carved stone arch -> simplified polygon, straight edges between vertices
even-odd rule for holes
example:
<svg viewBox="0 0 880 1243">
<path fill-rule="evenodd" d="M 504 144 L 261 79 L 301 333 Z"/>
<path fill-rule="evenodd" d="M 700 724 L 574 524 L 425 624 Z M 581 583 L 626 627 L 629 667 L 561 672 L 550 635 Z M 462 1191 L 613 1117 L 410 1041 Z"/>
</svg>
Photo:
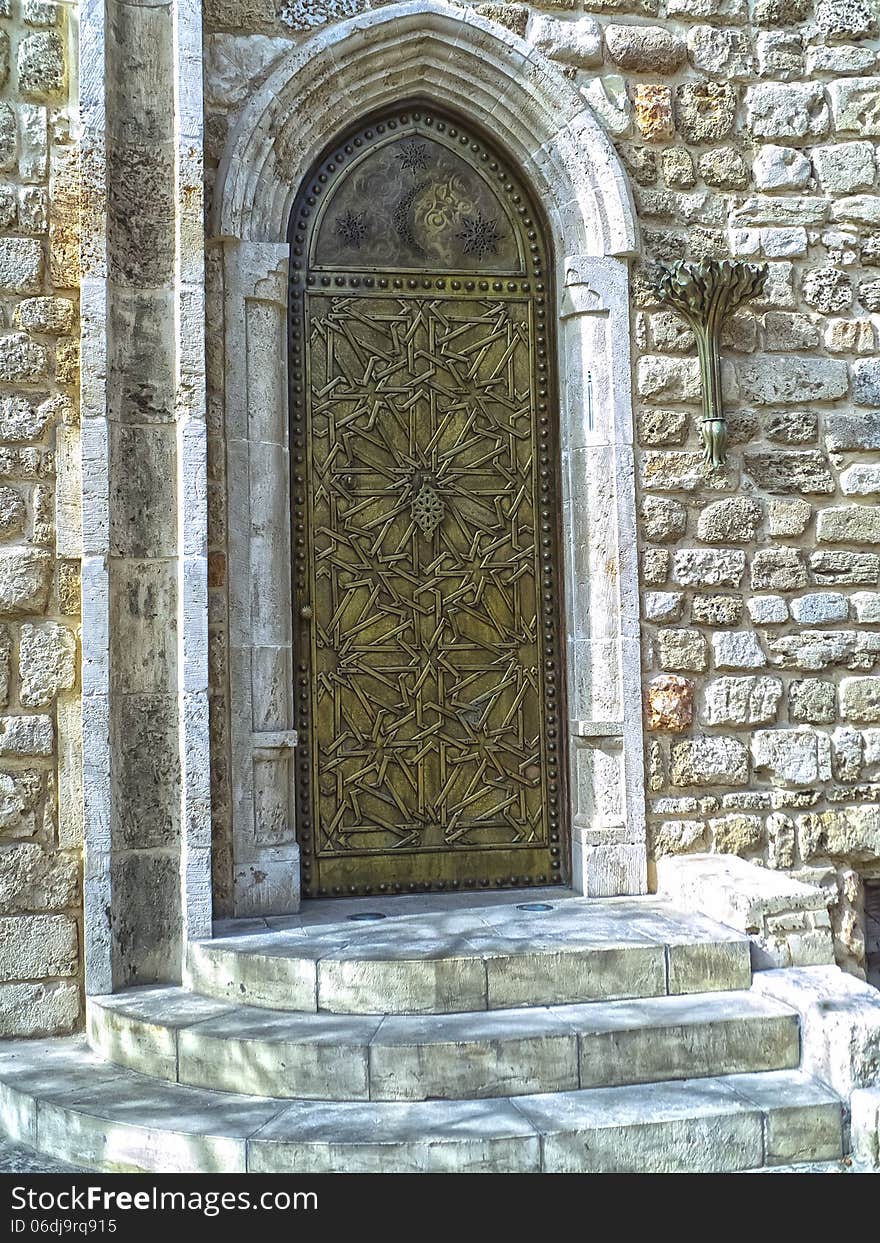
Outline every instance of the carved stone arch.
<svg viewBox="0 0 880 1243">
<path fill-rule="evenodd" d="M 292 654 L 286 359 L 288 220 L 301 181 L 328 144 L 373 112 L 417 96 L 434 101 L 491 135 L 528 181 L 546 216 L 556 259 L 567 665 L 572 807 L 572 875 L 575 888 L 594 895 L 644 892 L 646 865 L 627 258 L 637 251 L 637 229 L 626 176 L 612 146 L 575 86 L 523 40 L 478 15 L 434 0 L 406 0 L 327 28 L 280 62 L 245 108 L 230 138 L 215 191 L 213 232 L 224 248 L 225 398 L 230 556 L 230 680 L 235 912 L 244 915 L 295 911 L 299 900 L 299 864 L 294 832 Z"/>
</svg>

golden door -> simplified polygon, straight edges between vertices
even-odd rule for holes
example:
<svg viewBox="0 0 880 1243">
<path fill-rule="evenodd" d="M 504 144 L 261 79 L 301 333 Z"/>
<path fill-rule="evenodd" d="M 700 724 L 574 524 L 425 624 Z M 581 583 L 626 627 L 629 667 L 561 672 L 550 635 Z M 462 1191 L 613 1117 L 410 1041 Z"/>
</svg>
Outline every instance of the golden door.
<svg viewBox="0 0 880 1243">
<path fill-rule="evenodd" d="M 298 826 L 305 896 L 409 892 L 559 883 L 567 879 L 566 762 L 559 522 L 558 439 L 549 248 L 537 210 L 514 172 L 483 138 L 433 107 L 413 106 L 373 118 L 327 151 L 300 191 L 291 218 L 290 376 L 297 759 Z"/>
</svg>

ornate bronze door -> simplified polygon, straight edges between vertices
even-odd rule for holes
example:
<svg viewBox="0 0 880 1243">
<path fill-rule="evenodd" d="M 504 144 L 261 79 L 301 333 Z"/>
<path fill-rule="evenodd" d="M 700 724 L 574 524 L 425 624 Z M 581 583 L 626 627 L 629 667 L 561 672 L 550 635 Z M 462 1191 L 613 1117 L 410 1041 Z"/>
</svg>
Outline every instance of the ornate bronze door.
<svg viewBox="0 0 880 1243">
<path fill-rule="evenodd" d="M 485 139 L 433 108 L 416 106 L 377 117 L 328 151 L 300 191 L 291 220 L 290 379 L 296 669 L 298 831 L 306 896 L 557 883 L 567 878 L 564 698 L 558 529 L 558 458 L 548 245 L 528 191 Z"/>
</svg>

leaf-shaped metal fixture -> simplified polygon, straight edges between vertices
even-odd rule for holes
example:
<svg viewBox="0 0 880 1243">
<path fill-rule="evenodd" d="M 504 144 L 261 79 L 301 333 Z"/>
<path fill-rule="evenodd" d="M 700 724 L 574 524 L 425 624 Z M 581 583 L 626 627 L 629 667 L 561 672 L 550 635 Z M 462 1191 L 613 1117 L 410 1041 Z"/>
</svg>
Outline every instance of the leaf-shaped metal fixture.
<svg viewBox="0 0 880 1243">
<path fill-rule="evenodd" d="M 769 272 L 768 266 L 726 260 L 703 259 L 695 263 L 678 262 L 662 269 L 654 287 L 661 300 L 676 310 L 686 319 L 696 338 L 703 396 L 703 416 L 701 433 L 704 447 L 704 460 L 707 466 L 719 467 L 724 465 L 727 437 L 721 382 L 720 338 L 725 321 L 745 301 L 758 295 L 763 291 Z"/>
</svg>

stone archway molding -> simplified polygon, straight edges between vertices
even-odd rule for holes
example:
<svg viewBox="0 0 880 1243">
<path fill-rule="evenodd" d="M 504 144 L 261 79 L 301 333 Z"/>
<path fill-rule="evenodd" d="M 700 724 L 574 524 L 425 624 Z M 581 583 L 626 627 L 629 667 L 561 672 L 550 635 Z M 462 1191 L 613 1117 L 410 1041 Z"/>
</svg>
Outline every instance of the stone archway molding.
<svg viewBox="0 0 880 1243">
<path fill-rule="evenodd" d="M 294 832 L 292 661 L 293 618 L 290 603 L 289 457 L 287 444 L 286 287 L 288 218 L 301 180 L 333 137 L 375 110 L 414 98 L 434 99 L 492 135 L 518 165 L 544 206 L 556 259 L 560 385 L 567 664 L 575 889 L 594 895 L 641 893 L 647 888 L 631 385 L 628 258 L 638 251 L 638 234 L 628 183 L 618 156 L 576 87 L 522 38 L 471 11 L 434 0 L 405 0 L 328 27 L 281 60 L 244 109 L 230 137 L 216 186 L 212 233 L 224 252 L 225 399 L 229 524 L 229 641 L 235 914 L 242 916 L 295 912 L 299 902 L 299 864 Z"/>
</svg>

